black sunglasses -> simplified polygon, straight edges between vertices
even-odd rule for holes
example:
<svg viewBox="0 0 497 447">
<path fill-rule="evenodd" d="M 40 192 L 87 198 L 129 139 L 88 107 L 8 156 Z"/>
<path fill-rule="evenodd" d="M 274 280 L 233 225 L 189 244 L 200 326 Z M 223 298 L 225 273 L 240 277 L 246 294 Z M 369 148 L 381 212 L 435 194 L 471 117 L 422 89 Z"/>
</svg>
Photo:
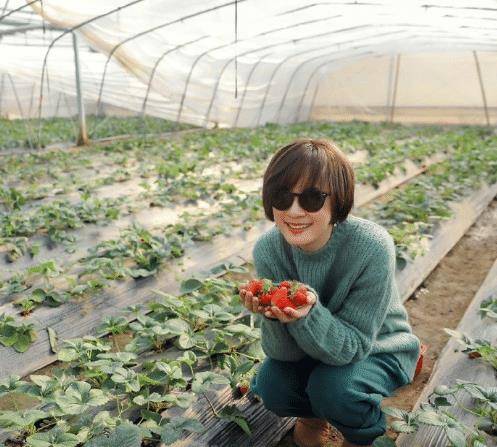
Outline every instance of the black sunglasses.
<svg viewBox="0 0 497 447">
<path fill-rule="evenodd" d="M 313 187 L 305 189 L 302 193 L 294 193 L 286 189 L 277 190 L 272 197 L 272 206 L 281 211 L 289 209 L 292 205 L 294 200 L 294 196 L 298 196 L 298 201 L 301 208 L 308 212 L 315 212 L 321 209 L 326 199 L 330 194 L 321 191 L 316 188 Z"/>
</svg>

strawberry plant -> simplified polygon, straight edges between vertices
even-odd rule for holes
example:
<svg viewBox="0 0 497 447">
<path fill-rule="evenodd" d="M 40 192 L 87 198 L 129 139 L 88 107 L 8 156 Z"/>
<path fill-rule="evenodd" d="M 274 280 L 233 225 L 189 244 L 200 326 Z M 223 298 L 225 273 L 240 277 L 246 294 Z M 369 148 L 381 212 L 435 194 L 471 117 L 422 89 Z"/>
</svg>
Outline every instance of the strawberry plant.
<svg viewBox="0 0 497 447">
<path fill-rule="evenodd" d="M 479 311 L 481 317 L 487 317 L 493 319 L 497 319 L 497 296 L 493 295 L 486 299 L 480 304 Z"/>
<path fill-rule="evenodd" d="M 26 351 L 31 343 L 37 338 L 34 330 L 34 325 L 30 323 L 20 323 L 15 321 L 11 316 L 7 316 L 4 314 L 0 314 L 0 344 L 5 346 L 14 348 L 17 351 L 22 353 Z"/>
<path fill-rule="evenodd" d="M 479 339 L 473 339 L 462 333 L 457 331 L 446 328 L 443 328 L 445 332 L 455 338 L 456 341 L 464 347 L 462 352 L 467 353 L 469 358 L 473 359 L 480 358 L 486 363 L 487 363 L 497 370 L 497 347 L 487 340 Z"/>
<path fill-rule="evenodd" d="M 140 441 L 169 443 L 180 439 L 187 433 L 205 429 L 196 420 L 168 416 L 167 411 L 175 407 L 187 408 L 213 386 L 234 383 L 253 374 L 253 365 L 262 358 L 250 349 L 260 338 L 259 332 L 241 323 L 239 316 L 243 309 L 233 283 L 219 278 L 209 278 L 203 281 L 192 278 L 182 283 L 183 295 L 175 297 L 160 291 L 160 301 L 150 303 L 150 311 L 147 316 L 137 308 L 132 309 L 137 320 L 128 324 L 123 317 L 108 318 L 102 322 L 99 332 L 119 333 L 131 330 L 133 341 L 121 352 L 111 352 L 111 344 L 109 340 L 92 337 L 63 341 L 58 352 L 58 359 L 67 364 L 62 368 L 55 368 L 53 377 L 32 375 L 31 382 L 25 382 L 14 376 L 0 383 L 0 393 L 20 392 L 39 399 L 42 408 L 49 403 L 50 413 L 44 414 L 44 424 L 35 424 L 29 433 L 22 427 L 8 425 L 9 430 L 27 442 L 49 439 L 64 439 L 61 434 L 53 431 L 58 427 L 88 445 L 98 445 L 106 439 L 114 439 L 116 427 L 126 426 L 140 434 Z M 213 409 L 217 417 L 236 423 L 246 432 L 249 428 L 243 414 L 232 405 L 221 409 Z M 177 341 L 185 334 L 194 337 L 194 344 L 174 352 Z M 156 347 L 170 354 L 152 357 L 149 353 L 140 361 L 139 354 Z M 200 316 L 209 324 L 192 327 L 189 323 Z M 187 367 L 189 374 L 185 374 L 183 366 Z M 204 370 L 210 364 L 211 370 Z"/>
</svg>

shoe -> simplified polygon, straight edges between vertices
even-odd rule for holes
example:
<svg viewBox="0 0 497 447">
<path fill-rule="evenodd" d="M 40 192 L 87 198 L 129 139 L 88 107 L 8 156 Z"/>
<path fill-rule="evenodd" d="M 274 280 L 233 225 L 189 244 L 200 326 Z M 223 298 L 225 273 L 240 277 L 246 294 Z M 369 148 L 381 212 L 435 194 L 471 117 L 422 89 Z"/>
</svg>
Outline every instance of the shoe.
<svg viewBox="0 0 497 447">
<path fill-rule="evenodd" d="M 330 441 L 330 437 L 332 433 L 330 424 L 325 419 L 311 418 L 297 418 L 293 433 L 293 442 L 299 447 L 326 447 Z"/>
</svg>

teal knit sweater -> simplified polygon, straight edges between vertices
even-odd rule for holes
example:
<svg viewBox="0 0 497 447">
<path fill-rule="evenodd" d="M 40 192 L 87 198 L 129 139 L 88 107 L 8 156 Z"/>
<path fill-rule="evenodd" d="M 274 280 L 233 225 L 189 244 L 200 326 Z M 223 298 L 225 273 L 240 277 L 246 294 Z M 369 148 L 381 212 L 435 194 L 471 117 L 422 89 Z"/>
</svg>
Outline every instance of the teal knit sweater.
<svg viewBox="0 0 497 447">
<path fill-rule="evenodd" d="M 406 310 L 401 301 L 395 279 L 395 248 L 392 238 L 385 229 L 374 222 L 349 215 L 344 222 L 336 224 L 330 238 L 325 245 L 316 251 L 308 253 L 296 246 L 290 246 L 298 276 L 294 275 L 291 262 L 285 254 L 282 234 L 276 226 L 259 237 L 253 249 L 253 258 L 258 277 L 265 278 L 278 282 L 288 279 L 295 279 L 307 285 L 319 299 L 306 316 L 296 321 L 285 324 L 258 314 L 262 335 L 261 342 L 263 350 L 269 357 L 283 361 L 298 361 L 307 355 L 330 365 L 343 365 L 360 360 L 373 353 L 393 353 L 403 370 L 412 381 L 420 348 L 419 339 L 412 333 Z"/>
</svg>

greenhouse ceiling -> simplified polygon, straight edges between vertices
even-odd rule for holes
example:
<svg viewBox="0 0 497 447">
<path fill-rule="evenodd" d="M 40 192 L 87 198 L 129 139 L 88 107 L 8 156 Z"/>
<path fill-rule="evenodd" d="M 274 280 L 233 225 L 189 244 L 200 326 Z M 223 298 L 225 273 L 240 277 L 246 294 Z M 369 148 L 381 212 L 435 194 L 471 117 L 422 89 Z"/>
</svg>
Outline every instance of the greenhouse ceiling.
<svg viewBox="0 0 497 447">
<path fill-rule="evenodd" d="M 327 75 L 362 58 L 422 52 L 495 52 L 496 3 L 489 1 L 439 1 L 431 3 L 416 1 L 272 1 L 251 0 L 223 1 L 112 0 L 102 1 L 51 0 L 37 1 L 3 0 L 0 10 L 0 72 L 3 84 L 14 86 L 16 106 L 25 116 L 49 115 L 55 95 L 62 93 L 75 98 L 75 73 L 72 34 L 77 35 L 83 96 L 89 108 L 99 113 L 106 105 L 204 126 L 258 125 L 271 120 L 299 119 L 300 114 L 311 107 L 317 84 Z"/>
</svg>

